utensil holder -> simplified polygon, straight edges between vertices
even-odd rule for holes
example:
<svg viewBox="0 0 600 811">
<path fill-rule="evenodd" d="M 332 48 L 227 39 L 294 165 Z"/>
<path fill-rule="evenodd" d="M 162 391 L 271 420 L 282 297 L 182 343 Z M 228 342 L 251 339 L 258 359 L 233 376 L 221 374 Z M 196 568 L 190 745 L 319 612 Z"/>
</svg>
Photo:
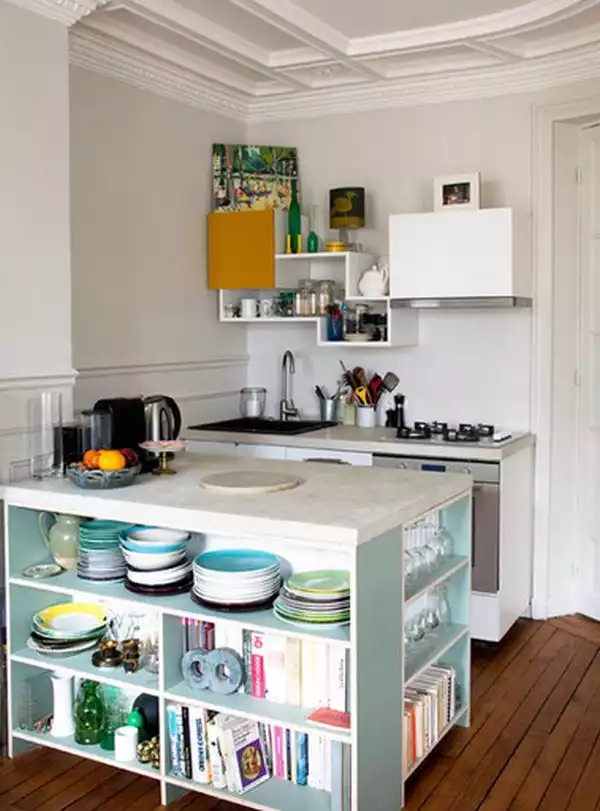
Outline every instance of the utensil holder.
<svg viewBox="0 0 600 811">
<path fill-rule="evenodd" d="M 356 405 L 356 425 L 360 428 L 374 428 L 376 425 L 376 414 L 375 407 L 371 405 Z"/>
<path fill-rule="evenodd" d="M 338 401 L 330 398 L 326 399 L 319 399 L 320 419 L 325 422 L 338 422 L 337 414 L 338 408 L 337 410 Z"/>
</svg>

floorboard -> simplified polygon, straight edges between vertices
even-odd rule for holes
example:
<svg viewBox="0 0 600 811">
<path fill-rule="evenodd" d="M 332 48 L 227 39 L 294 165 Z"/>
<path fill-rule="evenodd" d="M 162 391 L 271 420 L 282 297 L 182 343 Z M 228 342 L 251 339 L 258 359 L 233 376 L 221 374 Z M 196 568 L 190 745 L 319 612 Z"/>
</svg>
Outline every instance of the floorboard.
<svg viewBox="0 0 600 811">
<path fill-rule="evenodd" d="M 405 811 L 600 811 L 600 624 L 579 615 L 542 622 L 519 620 L 499 645 L 473 643 L 472 694 L 472 727 L 454 729 L 407 784 Z M 0 760 L 0 811 L 161 811 L 159 789 L 154 781 L 50 750 L 38 749 L 29 751 L 14 761 Z M 170 811 L 236 811 L 240 806 L 189 792 L 170 805 Z"/>
</svg>

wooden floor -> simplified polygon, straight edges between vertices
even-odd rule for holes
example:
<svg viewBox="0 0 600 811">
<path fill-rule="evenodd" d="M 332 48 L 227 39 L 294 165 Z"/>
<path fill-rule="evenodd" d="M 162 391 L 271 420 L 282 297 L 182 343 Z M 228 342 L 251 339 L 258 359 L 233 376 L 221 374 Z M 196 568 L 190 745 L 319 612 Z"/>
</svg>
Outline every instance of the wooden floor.
<svg viewBox="0 0 600 811">
<path fill-rule="evenodd" d="M 600 811 L 600 625 L 578 616 L 543 622 L 519 621 L 500 646 L 474 645 L 472 693 L 473 707 L 471 728 L 452 731 L 408 785 L 406 804 L 408 811 L 581 811 Z M 100 808 L 121 811 L 160 811 L 158 790 L 153 781 L 49 750 L 37 749 L 14 761 L 0 761 L 0 811 L 93 811 Z M 170 806 L 171 811 L 235 811 L 239 806 L 189 793 Z"/>
</svg>

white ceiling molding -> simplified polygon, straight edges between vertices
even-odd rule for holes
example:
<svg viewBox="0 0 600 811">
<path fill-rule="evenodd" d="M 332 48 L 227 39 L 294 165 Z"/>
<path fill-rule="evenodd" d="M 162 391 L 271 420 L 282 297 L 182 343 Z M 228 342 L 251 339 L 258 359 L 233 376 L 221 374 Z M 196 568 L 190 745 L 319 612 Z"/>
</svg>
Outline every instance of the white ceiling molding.
<svg viewBox="0 0 600 811">
<path fill-rule="evenodd" d="M 98 8 L 104 5 L 108 0 L 8 0 L 12 3 L 32 12 L 59 22 L 67 26 L 71 26 Z"/>
<path fill-rule="evenodd" d="M 196 106 L 248 120 L 311 116 L 536 90 L 600 75 L 600 0 L 452 0 L 431 0 L 415 17 L 404 3 L 390 5 L 390 0 L 369 0 L 367 17 L 363 0 L 344 0 L 344 17 L 337 22 L 330 4 L 304 0 L 113 0 L 87 16 L 71 29 L 71 57 L 76 64 Z M 80 0 L 66 5 L 98 5 L 92 0 Z M 51 4 L 51 0 L 18 0 L 22 3 Z M 368 35 L 351 38 L 347 30 Z M 410 21 L 428 24 L 410 27 Z"/>
</svg>

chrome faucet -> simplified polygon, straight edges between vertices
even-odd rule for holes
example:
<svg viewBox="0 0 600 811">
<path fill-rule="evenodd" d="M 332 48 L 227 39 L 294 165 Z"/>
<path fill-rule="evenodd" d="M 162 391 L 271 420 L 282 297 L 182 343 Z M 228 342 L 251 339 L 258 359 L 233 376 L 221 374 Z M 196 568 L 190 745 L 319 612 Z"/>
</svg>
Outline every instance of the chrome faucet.
<svg viewBox="0 0 600 811">
<path fill-rule="evenodd" d="M 286 350 L 283 356 L 282 363 L 282 398 L 280 401 L 280 419 L 284 421 L 299 415 L 298 409 L 296 407 L 291 396 L 291 375 L 295 374 L 295 360 L 291 350 Z"/>
</svg>

